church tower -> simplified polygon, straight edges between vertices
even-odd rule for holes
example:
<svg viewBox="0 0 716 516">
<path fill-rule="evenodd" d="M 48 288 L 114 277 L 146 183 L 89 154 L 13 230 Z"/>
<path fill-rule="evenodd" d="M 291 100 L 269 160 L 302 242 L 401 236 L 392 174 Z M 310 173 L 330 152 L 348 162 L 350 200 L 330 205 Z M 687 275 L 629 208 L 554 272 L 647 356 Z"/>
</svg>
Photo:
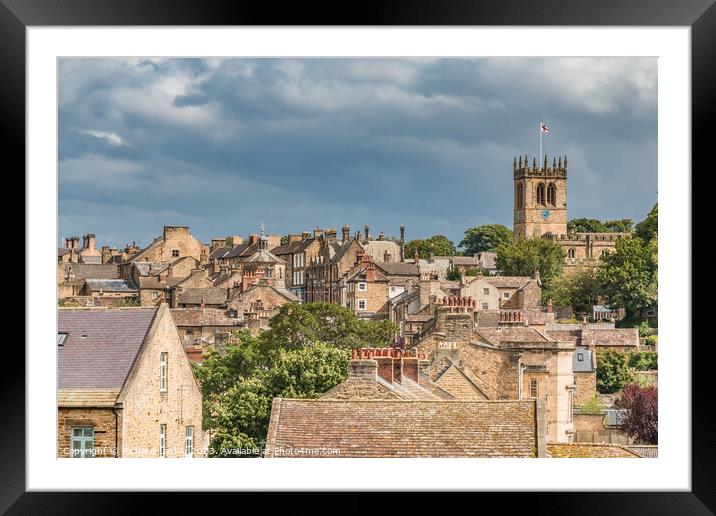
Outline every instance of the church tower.
<svg viewBox="0 0 716 516">
<path fill-rule="evenodd" d="M 513 165 L 514 185 L 514 219 L 513 224 L 514 236 L 516 240 L 539 237 L 547 233 L 558 235 L 567 234 L 567 157 L 555 159 L 549 168 L 546 154 L 542 164 L 538 167 L 535 157 L 529 167 L 527 155 L 514 159 Z"/>
</svg>

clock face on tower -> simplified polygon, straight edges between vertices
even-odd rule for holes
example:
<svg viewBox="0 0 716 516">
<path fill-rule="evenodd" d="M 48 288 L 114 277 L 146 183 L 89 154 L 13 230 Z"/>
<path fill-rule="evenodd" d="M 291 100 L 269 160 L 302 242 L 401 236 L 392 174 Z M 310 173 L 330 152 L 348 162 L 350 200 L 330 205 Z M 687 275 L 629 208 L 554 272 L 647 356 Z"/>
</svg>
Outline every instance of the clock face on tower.
<svg viewBox="0 0 716 516">
<path fill-rule="evenodd" d="M 548 210 L 543 210 L 541 215 L 544 220 L 548 219 L 550 215 L 550 211 Z"/>
</svg>

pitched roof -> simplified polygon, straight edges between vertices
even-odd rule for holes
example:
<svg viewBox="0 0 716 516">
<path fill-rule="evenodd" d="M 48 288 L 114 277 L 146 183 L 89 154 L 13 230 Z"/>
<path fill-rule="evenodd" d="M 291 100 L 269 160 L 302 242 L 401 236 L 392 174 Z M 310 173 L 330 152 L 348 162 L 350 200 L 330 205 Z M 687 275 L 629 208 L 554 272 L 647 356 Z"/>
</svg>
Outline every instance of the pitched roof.
<svg viewBox="0 0 716 516">
<path fill-rule="evenodd" d="M 613 444 L 591 443 L 583 443 L 547 443 L 548 456 L 552 458 L 637 458 L 640 456 L 635 452 L 630 450 L 623 446 Z"/>
<path fill-rule="evenodd" d="M 255 252 L 243 261 L 247 263 L 286 263 L 283 259 L 278 257 L 269 251 L 262 249 Z"/>
<path fill-rule="evenodd" d="M 58 257 L 61 256 L 63 256 L 71 252 L 71 249 L 64 247 L 59 247 L 58 250 Z"/>
<path fill-rule="evenodd" d="M 370 457 L 535 457 L 537 453 L 537 438 L 534 400 L 508 401 L 395 400 L 350 400 L 274 398 L 267 438 L 267 456 Z"/>
<path fill-rule="evenodd" d="M 554 339 L 532 327 L 519 326 L 494 328 L 488 327 L 477 327 L 474 333 L 481 337 L 488 343 L 496 346 L 501 344 L 510 343 L 533 343 L 556 342 Z"/>
<path fill-rule="evenodd" d="M 57 402 L 59 407 L 113 407 L 121 390 L 119 389 L 59 389 Z"/>
<path fill-rule="evenodd" d="M 454 256 L 452 259 L 453 266 L 454 265 L 479 267 L 481 263 L 479 258 L 472 256 Z"/>
<path fill-rule="evenodd" d="M 132 280 L 110 279 L 86 279 L 86 287 L 92 292 L 97 292 L 101 291 L 106 292 L 137 292 L 138 289 L 136 284 Z"/>
<path fill-rule="evenodd" d="M 124 308 L 120 309 L 58 309 L 58 333 L 68 333 L 63 345 L 58 345 L 58 389 L 121 389 L 128 375 L 157 312 L 157 308 Z"/>
<path fill-rule="evenodd" d="M 70 268 L 76 279 L 86 279 L 90 278 L 95 279 L 120 279 L 118 264 L 75 263 L 62 263 L 64 276 L 65 274 L 66 276 Z"/>
<path fill-rule="evenodd" d="M 219 259 L 225 257 L 223 256 L 231 250 L 231 248 L 229 247 L 220 247 L 211 252 L 209 256 L 209 260 Z"/>
<path fill-rule="evenodd" d="M 218 305 L 226 304 L 227 299 L 227 289 L 223 288 L 183 288 L 175 292 L 176 300 L 177 304 L 201 304 L 203 301 L 205 304 Z"/>
<path fill-rule="evenodd" d="M 638 328 L 618 328 L 596 329 L 582 328 L 581 345 L 592 347 L 601 346 L 638 346 L 639 342 Z"/>
<path fill-rule="evenodd" d="M 311 236 L 310 238 L 304 239 L 286 244 L 276 247 L 271 250 L 272 253 L 278 256 L 282 255 L 299 253 L 305 250 L 309 245 L 313 243 L 315 239 Z"/>
<path fill-rule="evenodd" d="M 384 271 L 386 275 L 393 276 L 419 276 L 418 266 L 412 262 L 385 262 L 377 261 L 374 262 L 377 267 Z"/>
<path fill-rule="evenodd" d="M 520 288 L 524 286 L 529 282 L 535 279 L 530 277 L 508 276 L 484 276 L 483 279 L 489 283 L 499 288 Z"/>
<path fill-rule="evenodd" d="M 243 323 L 243 317 L 229 317 L 227 310 L 212 308 L 173 308 L 170 310 L 173 320 L 177 326 L 235 326 Z"/>
</svg>

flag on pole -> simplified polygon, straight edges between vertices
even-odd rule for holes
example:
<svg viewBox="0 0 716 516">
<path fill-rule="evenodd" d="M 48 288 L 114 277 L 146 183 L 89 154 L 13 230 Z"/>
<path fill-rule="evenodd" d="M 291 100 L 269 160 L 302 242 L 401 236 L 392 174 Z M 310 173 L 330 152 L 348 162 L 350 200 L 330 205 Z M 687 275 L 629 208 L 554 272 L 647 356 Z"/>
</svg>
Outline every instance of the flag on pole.
<svg viewBox="0 0 716 516">
<path fill-rule="evenodd" d="M 540 131 L 543 133 L 547 133 L 549 132 L 549 128 L 545 123 L 541 122 L 540 123 Z"/>
</svg>

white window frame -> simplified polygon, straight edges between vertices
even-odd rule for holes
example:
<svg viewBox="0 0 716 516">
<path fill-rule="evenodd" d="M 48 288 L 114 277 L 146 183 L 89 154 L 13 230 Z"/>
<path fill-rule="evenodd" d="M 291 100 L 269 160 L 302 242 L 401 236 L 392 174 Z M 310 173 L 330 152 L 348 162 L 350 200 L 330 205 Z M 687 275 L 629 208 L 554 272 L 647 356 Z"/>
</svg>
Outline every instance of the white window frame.
<svg viewBox="0 0 716 516">
<path fill-rule="evenodd" d="M 539 397 L 539 383 L 537 379 L 536 378 L 532 378 L 530 379 L 529 388 L 529 397 L 534 399 Z"/>
<path fill-rule="evenodd" d="M 490 293 L 490 289 L 488 288 L 483 288 L 483 294 L 485 295 L 489 295 Z"/>
<path fill-rule="evenodd" d="M 159 458 L 166 458 L 166 424 L 160 424 L 159 437 Z"/>
<path fill-rule="evenodd" d="M 511 296 L 510 292 L 504 292 L 503 295 L 503 299 L 509 299 Z"/>
<path fill-rule="evenodd" d="M 359 282 L 358 285 L 358 290 L 361 291 L 366 291 L 367 289 L 367 284 L 364 282 Z"/>
<path fill-rule="evenodd" d="M 190 425 L 185 427 L 185 457 L 189 458 L 193 457 L 194 447 L 194 427 Z"/>
<path fill-rule="evenodd" d="M 160 352 L 160 360 L 159 383 L 159 390 L 163 393 L 168 391 L 168 352 Z"/>
<path fill-rule="evenodd" d="M 357 302 L 357 310 L 364 311 L 367 309 L 367 300 L 365 299 L 358 299 Z M 361 308 L 361 304 L 363 305 Z"/>
<path fill-rule="evenodd" d="M 70 454 L 70 458 L 90 458 L 93 456 L 94 444 L 94 427 L 79 426 L 77 427 L 71 427 Z M 74 455 L 75 443 L 79 443 L 79 455 Z M 81 435 L 75 435 L 76 431 L 80 431 Z"/>
</svg>

